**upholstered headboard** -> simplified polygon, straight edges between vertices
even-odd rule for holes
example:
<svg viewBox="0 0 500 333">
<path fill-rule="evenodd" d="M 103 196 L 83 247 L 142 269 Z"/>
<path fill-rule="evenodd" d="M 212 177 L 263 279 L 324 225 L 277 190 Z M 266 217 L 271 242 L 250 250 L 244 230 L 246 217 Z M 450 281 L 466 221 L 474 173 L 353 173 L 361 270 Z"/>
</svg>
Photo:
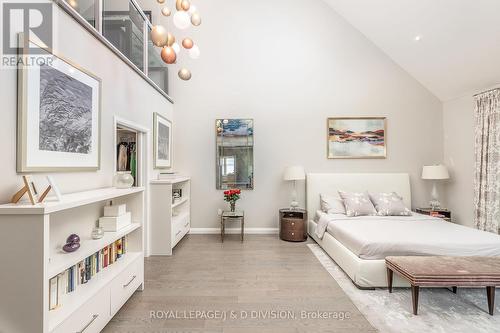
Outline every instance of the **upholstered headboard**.
<svg viewBox="0 0 500 333">
<path fill-rule="evenodd" d="M 328 194 L 338 196 L 338 190 L 350 192 L 361 192 L 365 191 L 372 192 L 396 192 L 402 197 L 406 207 L 411 208 L 411 192 L 409 175 L 404 173 L 312 173 L 308 173 L 306 181 L 306 203 L 309 219 L 313 219 L 315 215 L 316 211 L 320 209 L 320 194 Z"/>
</svg>

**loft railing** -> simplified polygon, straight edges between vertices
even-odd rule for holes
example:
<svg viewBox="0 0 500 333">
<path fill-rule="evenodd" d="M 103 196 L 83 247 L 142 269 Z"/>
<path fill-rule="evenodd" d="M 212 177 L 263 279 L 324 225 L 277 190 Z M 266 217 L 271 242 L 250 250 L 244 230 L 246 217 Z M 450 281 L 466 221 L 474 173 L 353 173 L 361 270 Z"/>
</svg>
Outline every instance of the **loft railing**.
<svg viewBox="0 0 500 333">
<path fill-rule="evenodd" d="M 168 94 L 168 69 L 166 65 L 161 59 L 159 49 L 154 47 L 150 37 L 151 25 L 151 12 L 143 11 L 136 0 L 53 0 L 80 24 L 106 46 L 173 104 L 173 101 Z"/>
</svg>

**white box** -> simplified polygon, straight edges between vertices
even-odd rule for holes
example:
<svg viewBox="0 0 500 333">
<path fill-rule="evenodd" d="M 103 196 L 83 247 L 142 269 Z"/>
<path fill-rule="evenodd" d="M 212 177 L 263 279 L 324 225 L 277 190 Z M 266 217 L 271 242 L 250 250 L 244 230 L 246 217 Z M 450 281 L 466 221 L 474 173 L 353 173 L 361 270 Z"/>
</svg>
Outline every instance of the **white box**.
<svg viewBox="0 0 500 333">
<path fill-rule="evenodd" d="M 122 204 L 118 205 L 108 205 L 104 206 L 104 217 L 117 217 L 126 214 L 126 206 L 125 204 Z"/>
<path fill-rule="evenodd" d="M 131 214 L 130 212 L 126 212 L 126 213 L 116 217 L 107 217 L 107 216 L 99 218 L 99 227 L 103 228 L 104 231 L 117 231 L 131 224 Z"/>
</svg>

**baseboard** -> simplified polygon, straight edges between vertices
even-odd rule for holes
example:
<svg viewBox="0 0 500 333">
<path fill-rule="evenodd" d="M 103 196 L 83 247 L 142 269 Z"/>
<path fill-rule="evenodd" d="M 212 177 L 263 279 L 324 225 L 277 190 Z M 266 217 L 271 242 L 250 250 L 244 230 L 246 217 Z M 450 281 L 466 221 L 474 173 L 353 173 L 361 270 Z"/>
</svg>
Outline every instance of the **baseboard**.
<svg viewBox="0 0 500 333">
<path fill-rule="evenodd" d="M 245 234 L 278 234 L 278 228 L 245 228 L 244 231 Z M 220 228 L 191 228 L 189 233 L 192 234 L 220 234 Z M 225 234 L 238 234 L 242 231 L 241 230 L 240 228 L 226 228 L 225 230 Z"/>
</svg>

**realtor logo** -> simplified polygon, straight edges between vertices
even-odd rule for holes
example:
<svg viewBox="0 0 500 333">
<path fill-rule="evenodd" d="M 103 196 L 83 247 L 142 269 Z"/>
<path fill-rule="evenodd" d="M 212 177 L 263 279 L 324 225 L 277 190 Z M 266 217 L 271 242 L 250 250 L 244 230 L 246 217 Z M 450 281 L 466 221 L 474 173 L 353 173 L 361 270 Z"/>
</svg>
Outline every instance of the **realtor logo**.
<svg viewBox="0 0 500 333">
<path fill-rule="evenodd" d="M 23 46 L 18 44 L 18 34 L 22 32 L 30 40 L 37 41 L 51 50 L 53 46 L 53 20 L 52 3 L 45 0 L 28 2 L 24 1 L 6 0 L 2 2 L 2 42 L 3 56 L 14 56 L 18 54 L 18 48 Z M 34 48 L 29 52 L 32 54 L 40 54 L 44 51 L 39 48 Z"/>
</svg>

